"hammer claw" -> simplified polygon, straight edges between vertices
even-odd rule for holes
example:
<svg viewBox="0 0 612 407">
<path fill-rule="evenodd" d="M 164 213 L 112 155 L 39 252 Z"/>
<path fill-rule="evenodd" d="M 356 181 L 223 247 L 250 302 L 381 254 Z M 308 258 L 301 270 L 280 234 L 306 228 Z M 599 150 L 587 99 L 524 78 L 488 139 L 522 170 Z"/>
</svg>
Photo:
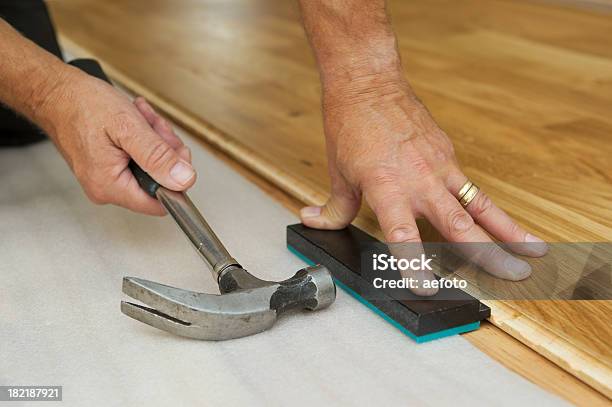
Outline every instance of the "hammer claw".
<svg viewBox="0 0 612 407">
<path fill-rule="evenodd" d="M 184 320 L 188 323 L 194 322 L 189 320 L 189 316 L 193 309 L 197 307 L 197 303 L 193 297 L 199 294 L 147 280 L 131 277 L 125 277 L 123 280 L 123 292 L 129 296 L 153 308 L 157 313 L 169 316 L 178 320 Z"/>
<path fill-rule="evenodd" d="M 215 337 L 213 332 L 208 332 L 200 327 L 190 324 L 159 312 L 153 309 L 137 304 L 121 301 L 121 311 L 126 315 L 139 321 L 156 328 L 176 335 L 197 339 L 212 340 L 219 340 L 223 338 Z"/>
<path fill-rule="evenodd" d="M 198 293 L 132 277 L 126 277 L 123 281 L 123 292 L 133 298 L 153 308 L 128 302 L 122 302 L 121 309 L 124 314 L 149 325 L 179 335 L 198 339 L 221 340 L 242 337 L 263 331 L 272 326 L 277 316 L 276 310 L 270 308 L 269 300 L 275 287 L 264 287 L 254 290 L 247 290 L 221 295 Z"/>
</svg>

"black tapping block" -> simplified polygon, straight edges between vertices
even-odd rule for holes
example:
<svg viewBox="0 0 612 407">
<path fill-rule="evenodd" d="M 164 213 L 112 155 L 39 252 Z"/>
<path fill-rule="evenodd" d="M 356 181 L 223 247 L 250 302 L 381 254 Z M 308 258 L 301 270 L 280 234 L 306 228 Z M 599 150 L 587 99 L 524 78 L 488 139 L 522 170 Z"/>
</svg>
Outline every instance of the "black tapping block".
<svg viewBox="0 0 612 407">
<path fill-rule="evenodd" d="M 416 341 L 421 342 L 478 329 L 481 321 L 490 316 L 490 308 L 483 304 L 477 299 L 457 288 L 441 287 L 438 293 L 426 299 L 416 296 L 412 299 L 398 299 L 393 297 L 391 293 L 377 293 L 376 298 L 366 299 L 363 294 L 372 290 L 372 284 L 361 276 L 361 249 L 365 246 L 380 243 L 376 238 L 351 225 L 342 230 L 328 231 L 313 229 L 300 224 L 287 226 L 287 244 L 289 249 L 304 260 L 312 264 L 321 264 L 327 267 L 334 277 L 336 284 Z"/>
</svg>

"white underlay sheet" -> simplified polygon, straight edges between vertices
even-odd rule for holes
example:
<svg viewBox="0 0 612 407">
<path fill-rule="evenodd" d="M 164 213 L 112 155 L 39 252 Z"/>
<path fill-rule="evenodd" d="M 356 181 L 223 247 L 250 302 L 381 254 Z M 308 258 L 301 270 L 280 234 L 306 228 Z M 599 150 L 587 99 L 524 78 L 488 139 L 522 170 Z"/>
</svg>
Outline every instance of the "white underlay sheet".
<svg viewBox="0 0 612 407">
<path fill-rule="evenodd" d="M 458 336 L 418 345 L 341 290 L 335 304 L 325 311 L 299 313 L 280 319 L 270 332 L 227 342 L 205 342 L 176 337 L 137 322 L 120 313 L 121 283 L 123 275 L 136 276 L 175 286 L 201 291 L 218 292 L 206 267 L 170 218 L 152 218 L 115 207 L 91 205 L 53 145 L 47 142 L 32 147 L 0 150 L 0 385 L 63 385 L 64 406 L 207 406 L 376 405 L 380 406 L 431 405 L 474 406 L 558 405 L 564 403 L 502 366 Z M 189 194 L 235 257 L 254 274 L 265 279 L 285 279 L 305 264 L 287 251 L 285 244 L 285 225 L 297 222 L 297 218 L 194 142 L 187 140 L 193 151 L 193 161 L 200 177 Z"/>
</svg>

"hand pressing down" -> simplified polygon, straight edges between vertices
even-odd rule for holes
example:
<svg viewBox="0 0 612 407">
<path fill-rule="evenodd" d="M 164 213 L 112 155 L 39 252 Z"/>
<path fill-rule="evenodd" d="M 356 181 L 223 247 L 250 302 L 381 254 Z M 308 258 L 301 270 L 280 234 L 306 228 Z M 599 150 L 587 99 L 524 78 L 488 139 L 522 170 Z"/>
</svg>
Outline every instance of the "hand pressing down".
<svg viewBox="0 0 612 407">
<path fill-rule="evenodd" d="M 451 141 L 437 125 L 426 109 L 415 97 L 407 84 L 401 80 L 392 80 L 361 88 L 354 82 L 348 87 L 336 86 L 332 89 L 323 89 L 324 121 L 332 189 L 330 199 L 323 207 L 304 207 L 301 212 L 302 221 L 307 226 L 324 229 L 339 229 L 348 225 L 356 216 L 363 196 L 377 217 L 386 241 L 393 243 L 411 243 L 408 255 L 413 256 L 422 251 L 421 240 L 415 217 L 426 217 L 448 242 L 488 242 L 480 252 L 467 244 L 467 256 L 496 277 L 515 281 L 527 278 L 531 272 L 530 264 L 509 254 L 493 243 L 487 232 L 502 242 L 518 243 L 510 246 L 516 253 L 529 256 L 543 256 L 548 248 L 543 241 L 524 230 L 481 191 L 464 209 L 456 197 L 467 178 L 459 168 Z M 414 291 L 423 295 L 435 294 L 436 289 Z M 405 276 L 421 279 L 431 279 L 433 275 Z"/>
<path fill-rule="evenodd" d="M 152 215 L 164 215 L 165 211 L 159 202 L 148 195 L 141 189 L 128 167 L 131 158 L 159 183 L 168 189 L 182 191 L 192 186 L 197 176 L 191 165 L 191 152 L 176 135 L 167 121 L 160 117 L 144 99 L 139 97 L 133 102 L 111 86 L 100 80 L 74 72 L 75 77 L 62 86 L 58 86 L 42 108 L 46 119 L 44 127 L 68 163 L 90 200 L 98 204 L 116 204 L 134 211 Z"/>
</svg>

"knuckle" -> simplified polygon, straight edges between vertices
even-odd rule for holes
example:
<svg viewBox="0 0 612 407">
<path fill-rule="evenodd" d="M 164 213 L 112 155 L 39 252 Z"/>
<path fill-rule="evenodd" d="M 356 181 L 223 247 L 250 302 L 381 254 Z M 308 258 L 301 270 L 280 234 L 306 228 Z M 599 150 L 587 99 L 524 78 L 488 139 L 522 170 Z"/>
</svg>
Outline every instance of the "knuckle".
<svg viewBox="0 0 612 407">
<path fill-rule="evenodd" d="M 113 125 L 118 133 L 125 136 L 129 136 L 133 135 L 136 125 L 130 113 L 126 111 L 121 111 L 114 114 L 112 120 Z"/>
<path fill-rule="evenodd" d="M 160 169 L 174 156 L 173 151 L 170 146 L 165 143 L 160 141 L 153 146 L 149 152 L 145 161 L 145 165 L 149 171 L 152 171 Z"/>
<path fill-rule="evenodd" d="M 468 213 L 463 210 L 452 210 L 448 215 L 448 229 L 452 235 L 460 235 L 466 232 L 472 228 L 474 224 L 474 220 L 472 218 Z"/>
<path fill-rule="evenodd" d="M 437 162 L 441 164 L 445 164 L 449 161 L 450 157 L 447 151 L 446 151 L 442 149 L 435 149 L 433 154 L 436 161 Z"/>
<path fill-rule="evenodd" d="M 415 170 L 416 174 L 423 175 L 427 175 L 431 173 L 432 171 L 431 167 L 428 162 L 424 157 L 420 156 L 416 157 L 414 157 L 411 161 L 411 167 Z"/>
<path fill-rule="evenodd" d="M 385 168 L 380 168 L 372 171 L 368 177 L 368 184 L 372 185 L 381 186 L 397 186 L 398 177 L 395 171 Z"/>
<path fill-rule="evenodd" d="M 389 233 L 387 238 L 388 242 L 392 243 L 409 242 L 420 242 L 420 236 L 418 228 L 412 224 L 402 223 L 394 226 Z"/>
<path fill-rule="evenodd" d="M 482 260 L 487 263 L 496 264 L 503 264 L 504 258 L 508 256 L 505 252 L 499 248 L 500 247 L 493 243 L 489 243 L 487 244 L 483 244 L 478 246 L 480 249 L 477 255 L 477 259 Z"/>
<path fill-rule="evenodd" d="M 327 217 L 335 221 L 344 218 L 343 214 L 339 208 L 337 206 L 330 202 L 323 208 L 324 214 Z"/>
<path fill-rule="evenodd" d="M 106 204 L 108 201 L 106 194 L 103 188 L 100 188 L 96 186 L 89 186 L 85 188 L 85 190 L 87 196 L 90 201 L 98 205 Z"/>
<path fill-rule="evenodd" d="M 510 235 L 516 237 L 524 234 L 523 230 L 521 228 L 517 223 L 513 222 L 511 222 L 508 229 Z M 525 239 L 520 238 L 522 239 L 517 239 L 517 241 L 521 242 Z"/>
<path fill-rule="evenodd" d="M 88 170 L 79 179 L 87 196 L 89 200 L 96 204 L 105 204 L 110 202 L 107 192 L 107 184 L 104 180 L 106 178 L 99 175 L 96 171 Z"/>
</svg>

